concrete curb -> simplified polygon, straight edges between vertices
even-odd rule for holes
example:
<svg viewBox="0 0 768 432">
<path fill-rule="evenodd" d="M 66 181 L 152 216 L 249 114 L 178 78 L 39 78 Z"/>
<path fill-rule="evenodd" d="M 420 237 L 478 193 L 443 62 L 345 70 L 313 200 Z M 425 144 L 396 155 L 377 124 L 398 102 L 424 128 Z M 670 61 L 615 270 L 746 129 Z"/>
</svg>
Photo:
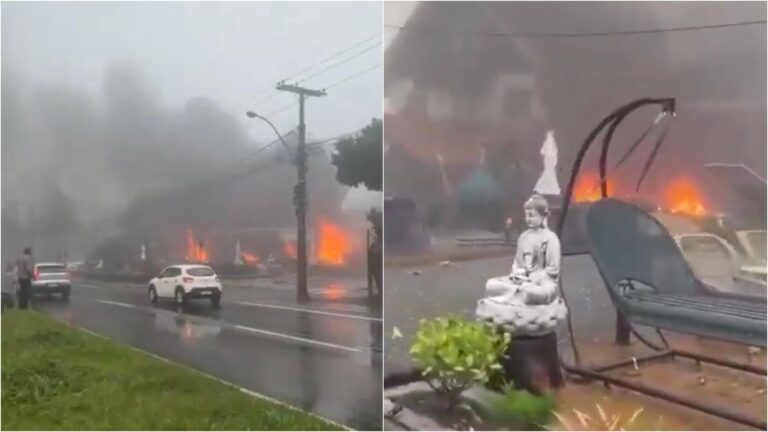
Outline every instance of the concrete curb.
<svg viewBox="0 0 768 432">
<path fill-rule="evenodd" d="M 421 381 L 423 378 L 421 370 L 417 368 L 413 368 L 404 372 L 398 372 L 386 375 L 383 380 L 383 388 L 385 389 L 410 384 L 414 382 Z"/>
</svg>

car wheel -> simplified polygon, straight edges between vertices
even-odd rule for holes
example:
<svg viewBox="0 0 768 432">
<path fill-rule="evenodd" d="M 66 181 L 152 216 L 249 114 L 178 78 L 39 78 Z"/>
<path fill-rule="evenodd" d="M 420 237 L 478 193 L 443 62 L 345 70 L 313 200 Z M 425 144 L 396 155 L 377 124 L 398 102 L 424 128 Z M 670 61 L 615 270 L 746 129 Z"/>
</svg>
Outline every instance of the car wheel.
<svg viewBox="0 0 768 432">
<path fill-rule="evenodd" d="M 158 299 L 156 290 L 154 286 L 150 286 L 148 292 L 149 299 L 152 305 L 157 305 L 157 303 Z"/>
<path fill-rule="evenodd" d="M 175 303 L 178 306 L 182 306 L 186 305 L 187 299 L 185 294 L 183 288 L 179 287 L 177 287 L 175 291 L 174 297 Z"/>
<path fill-rule="evenodd" d="M 221 294 L 217 294 L 215 295 L 214 295 L 210 298 L 212 306 L 215 308 L 219 308 L 220 306 L 221 298 Z"/>
</svg>

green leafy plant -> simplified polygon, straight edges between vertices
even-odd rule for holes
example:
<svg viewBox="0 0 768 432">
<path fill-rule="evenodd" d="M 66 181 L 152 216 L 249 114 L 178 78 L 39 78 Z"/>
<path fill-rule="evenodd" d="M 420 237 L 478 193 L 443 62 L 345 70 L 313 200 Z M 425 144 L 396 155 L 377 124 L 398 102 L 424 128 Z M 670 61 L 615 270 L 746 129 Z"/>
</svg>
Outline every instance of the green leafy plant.
<svg viewBox="0 0 768 432">
<path fill-rule="evenodd" d="M 555 417 L 555 397 L 550 393 L 545 393 L 541 395 L 536 395 L 524 390 L 515 389 L 511 383 L 504 386 L 501 393 L 491 393 L 486 402 L 489 418 L 497 422 L 507 424 L 511 423 L 524 425 L 527 429 L 544 429 L 549 422 Z"/>
<path fill-rule="evenodd" d="M 433 320 L 421 320 L 410 350 L 411 357 L 420 368 L 426 381 L 438 395 L 446 399 L 450 412 L 456 407 L 460 394 L 471 386 L 488 382 L 492 374 L 502 368 L 498 360 L 504 353 L 511 339 L 510 334 L 500 333 L 486 324 L 457 317 L 441 317 Z"/>
</svg>

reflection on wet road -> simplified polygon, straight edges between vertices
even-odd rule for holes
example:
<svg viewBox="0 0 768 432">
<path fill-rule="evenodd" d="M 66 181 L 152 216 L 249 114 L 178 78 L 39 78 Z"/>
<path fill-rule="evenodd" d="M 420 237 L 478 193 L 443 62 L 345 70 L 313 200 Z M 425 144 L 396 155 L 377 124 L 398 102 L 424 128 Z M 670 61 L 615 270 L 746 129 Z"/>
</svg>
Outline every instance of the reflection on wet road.
<svg viewBox="0 0 768 432">
<path fill-rule="evenodd" d="M 208 301 L 191 302 L 180 311 L 170 302 L 162 302 L 156 307 L 150 306 L 143 287 L 135 285 L 88 283 L 74 285 L 70 304 L 57 301 L 38 301 L 35 306 L 63 320 L 160 356 L 192 367 L 247 389 L 301 408 L 356 429 L 381 429 L 382 326 L 381 317 L 359 305 L 340 307 L 313 304 L 309 306 L 271 302 L 263 296 L 251 295 L 255 290 L 232 288 L 232 300 L 227 300 L 230 291 L 225 286 L 225 298 L 220 309 L 213 308 Z"/>
</svg>

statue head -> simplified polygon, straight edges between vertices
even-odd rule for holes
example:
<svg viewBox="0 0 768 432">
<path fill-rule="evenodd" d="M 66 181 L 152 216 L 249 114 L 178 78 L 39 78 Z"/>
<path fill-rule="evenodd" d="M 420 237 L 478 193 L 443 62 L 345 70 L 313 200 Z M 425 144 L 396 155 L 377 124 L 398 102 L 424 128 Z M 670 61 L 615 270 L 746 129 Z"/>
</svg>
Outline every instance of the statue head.
<svg viewBox="0 0 768 432">
<path fill-rule="evenodd" d="M 524 203 L 525 216 L 525 220 L 528 227 L 533 229 L 536 228 L 541 228 L 546 226 L 546 220 L 549 215 L 549 207 L 548 203 L 544 197 L 538 194 L 534 194 Z"/>
</svg>

